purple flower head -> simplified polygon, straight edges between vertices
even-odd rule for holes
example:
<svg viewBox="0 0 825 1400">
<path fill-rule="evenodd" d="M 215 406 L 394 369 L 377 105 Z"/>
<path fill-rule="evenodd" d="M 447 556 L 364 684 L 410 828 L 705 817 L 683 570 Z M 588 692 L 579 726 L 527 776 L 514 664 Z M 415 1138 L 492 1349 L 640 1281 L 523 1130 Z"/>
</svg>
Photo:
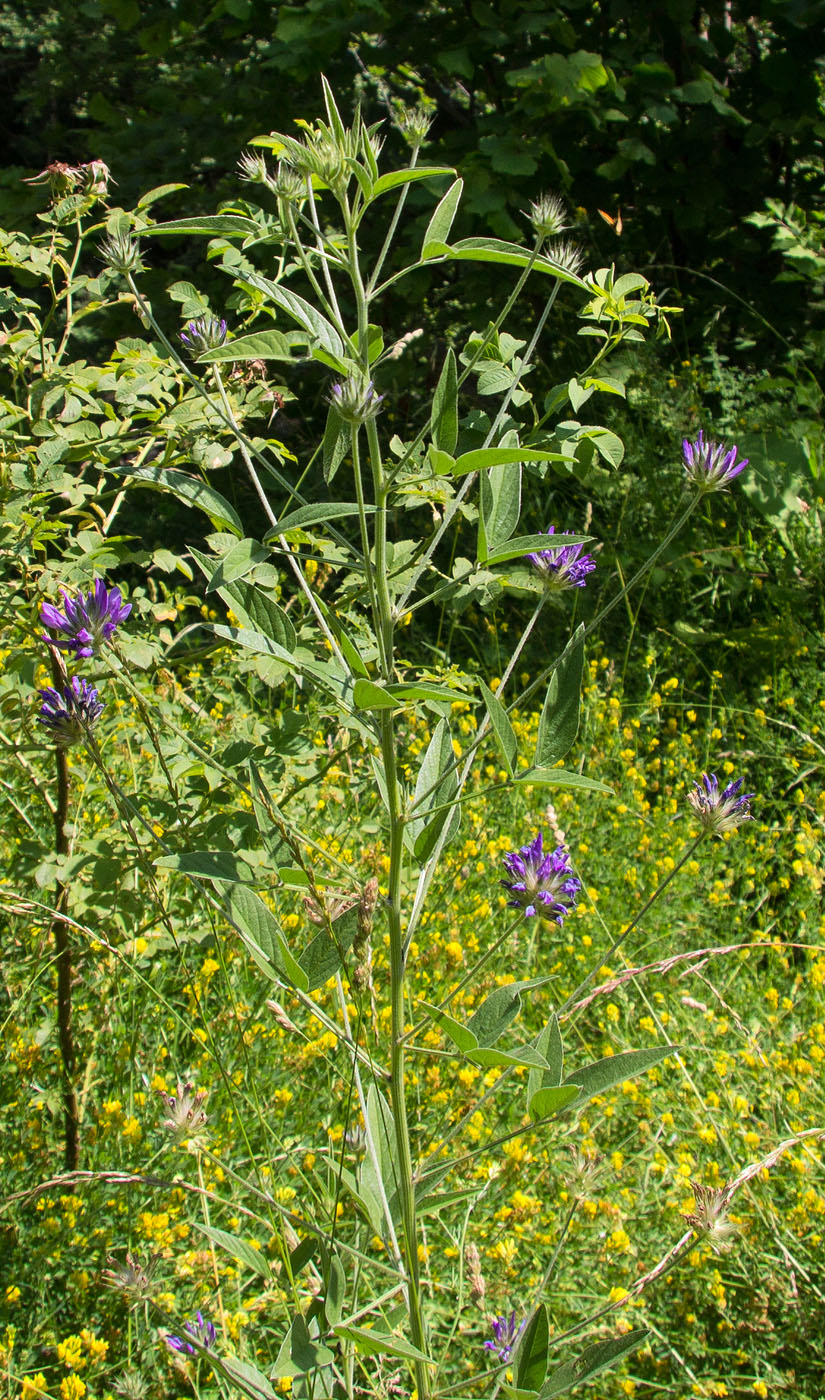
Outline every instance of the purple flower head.
<svg viewBox="0 0 825 1400">
<path fill-rule="evenodd" d="M 508 1361 L 525 1325 L 526 1319 L 517 1322 L 515 1309 L 509 1316 L 503 1315 L 492 1320 L 493 1338 L 484 1342 L 485 1349 L 495 1353 L 504 1362 Z"/>
<path fill-rule="evenodd" d="M 211 1350 L 216 1340 L 216 1330 L 213 1323 L 205 1321 L 200 1310 L 196 1314 L 195 1320 L 186 1322 L 184 1326 L 184 1336 L 167 1335 L 165 1339 L 167 1344 L 172 1350 L 192 1355 L 197 1353 L 198 1347 L 202 1349 Z M 199 1345 L 193 1345 L 191 1338 Z"/>
<path fill-rule="evenodd" d="M 98 691 L 90 687 L 86 681 L 75 677 L 61 690 L 48 686 L 38 692 L 43 702 L 37 721 L 48 729 L 58 747 L 67 747 L 82 741 L 97 721 L 104 707 L 98 699 Z"/>
<path fill-rule="evenodd" d="M 558 545 L 526 556 L 544 577 L 546 584 L 556 589 L 562 589 L 586 586 L 586 576 L 597 567 L 592 555 L 582 555 L 583 544 L 566 545 L 560 542 L 565 538 L 561 534 Z M 549 536 L 555 536 L 555 528 L 552 524 L 545 533 Z"/>
<path fill-rule="evenodd" d="M 700 430 L 695 441 L 683 440 L 682 447 L 687 480 L 705 492 L 724 490 L 729 484 L 748 464 L 748 459 L 737 460 L 737 449 L 735 445 L 729 449 L 711 440 L 705 440 L 704 432 Z"/>
<path fill-rule="evenodd" d="M 223 345 L 226 339 L 227 325 L 225 320 L 205 316 L 189 322 L 185 330 L 180 333 L 180 338 L 192 354 L 198 355 Z"/>
<path fill-rule="evenodd" d="M 362 424 L 375 417 L 380 410 L 384 397 L 376 392 L 373 380 L 360 379 L 355 375 L 343 381 L 333 384 L 330 391 L 328 402 L 346 422 L 356 425 Z"/>
<path fill-rule="evenodd" d="M 720 793 L 716 774 L 703 774 L 701 782 L 695 782 L 693 791 L 688 793 L 688 797 L 703 827 L 714 834 L 721 834 L 735 829 L 745 821 L 751 819 L 750 800 L 755 794 L 741 794 L 744 778 L 735 779 Z"/>
<path fill-rule="evenodd" d="M 65 652 L 72 652 L 77 658 L 87 658 L 97 654 L 105 641 L 111 637 L 119 624 L 131 613 L 131 604 L 123 604 L 121 592 L 117 587 L 107 589 L 102 579 L 96 579 L 89 593 L 80 592 L 72 599 L 66 590 L 61 588 L 64 611 L 60 611 L 54 605 L 46 603 L 41 608 L 40 620 L 43 625 L 64 635 L 56 638 L 46 635 L 43 640 Z"/>
<path fill-rule="evenodd" d="M 508 902 L 508 907 L 523 909 L 528 918 L 539 914 L 543 919 L 556 920 L 561 926 L 564 918 L 575 905 L 581 882 L 573 875 L 568 851 L 561 845 L 552 852 L 543 853 L 543 833 L 539 832 L 531 844 L 504 856 L 504 864 L 513 880 L 500 882 L 513 896 Z"/>
</svg>

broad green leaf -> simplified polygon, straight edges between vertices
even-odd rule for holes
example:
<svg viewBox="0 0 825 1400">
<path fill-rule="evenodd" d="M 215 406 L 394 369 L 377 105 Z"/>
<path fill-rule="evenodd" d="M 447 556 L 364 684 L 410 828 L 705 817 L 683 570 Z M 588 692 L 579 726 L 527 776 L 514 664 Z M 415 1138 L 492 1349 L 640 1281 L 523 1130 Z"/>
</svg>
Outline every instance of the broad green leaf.
<svg viewBox="0 0 825 1400">
<path fill-rule="evenodd" d="M 553 537 L 559 544 L 570 545 L 589 542 L 592 537 L 573 534 L 551 537 L 546 532 L 530 535 L 516 537 L 508 541 L 506 545 L 493 550 L 485 562 L 488 567 L 517 558 L 525 557 L 529 554 L 538 552 L 552 546 Z"/>
<path fill-rule="evenodd" d="M 543 1061 L 534 1046 L 528 1045 L 502 1050 L 491 1047 L 483 1047 L 471 1052 L 467 1056 L 472 1062 L 484 1067 L 501 1066 L 519 1066 L 531 1069 L 535 1067 L 544 1068 Z"/>
<path fill-rule="evenodd" d="M 435 246 L 436 255 L 440 250 L 439 245 L 447 241 L 462 195 L 464 183 L 459 177 L 442 198 L 434 211 L 424 235 L 420 256 L 423 261 L 430 257 L 429 248 Z"/>
<path fill-rule="evenodd" d="M 576 1100 L 578 1094 L 579 1086 L 572 1084 L 550 1086 L 538 1089 L 535 1093 L 529 1096 L 528 1107 L 531 1118 L 535 1121 L 546 1117 L 567 1107 Z"/>
<path fill-rule="evenodd" d="M 210 1355 L 210 1363 L 236 1385 L 241 1392 L 252 1400 L 279 1400 L 267 1377 L 251 1364 L 232 1357 L 222 1357 L 213 1359 Z"/>
<path fill-rule="evenodd" d="M 399 708 L 404 703 L 388 690 L 365 678 L 359 678 L 355 683 L 353 694 L 354 703 L 358 709 L 376 709 Z"/>
<path fill-rule="evenodd" d="M 535 1042 L 535 1046 L 546 1061 L 547 1067 L 544 1071 L 532 1071 L 528 1077 L 528 1102 L 540 1089 L 557 1086 L 561 1083 L 563 1071 L 563 1047 L 558 1019 L 553 1011 Z"/>
<path fill-rule="evenodd" d="M 385 1354 L 408 1360 L 425 1362 L 430 1365 L 436 1364 L 425 1354 L 403 1339 L 371 1329 L 348 1324 L 336 1326 L 333 1330 L 336 1335 L 352 1342 L 360 1354 L 368 1356 L 372 1355 Z"/>
<path fill-rule="evenodd" d="M 450 453 L 442 450 L 431 444 L 428 449 L 428 459 L 432 468 L 436 475 L 448 475 L 452 473 L 455 467 L 455 460 Z"/>
<path fill-rule="evenodd" d="M 228 553 L 222 557 L 207 583 L 206 594 L 216 591 L 225 585 L 242 578 L 263 560 L 269 557 L 270 551 L 257 541 L 247 538 L 240 541 L 230 549 Z"/>
<path fill-rule="evenodd" d="M 584 656 L 585 626 L 581 624 L 557 661 L 551 674 L 540 718 L 534 764 L 536 769 L 549 768 L 563 758 L 572 746 L 578 733 Z"/>
<path fill-rule="evenodd" d="M 247 883 L 250 878 L 250 868 L 232 851 L 210 851 L 206 850 L 176 853 L 157 858 L 154 862 L 155 868 L 170 870 L 194 877 L 225 882 Z"/>
<path fill-rule="evenodd" d="M 213 237 L 238 235 L 261 238 L 266 236 L 265 230 L 253 220 L 242 216 L 222 215 L 188 217 L 152 225 L 138 231 L 140 237 L 170 234 L 199 234 Z"/>
<path fill-rule="evenodd" d="M 515 1363 L 515 1380 L 517 1387 L 536 1391 L 543 1383 L 546 1375 L 549 1340 L 549 1330 L 546 1305 L 541 1302 L 533 1313 L 519 1340 Z"/>
<path fill-rule="evenodd" d="M 613 789 L 602 783 L 577 772 L 558 768 L 532 768 L 518 772 L 515 780 L 526 785 L 532 784 L 540 786 L 575 788 L 584 791 L 611 793 Z"/>
<path fill-rule="evenodd" d="M 358 1175 L 359 1190 L 368 1197 L 372 1195 L 378 1200 L 386 1200 L 389 1213 L 394 1223 L 400 1223 L 400 1204 L 395 1133 L 391 1107 L 376 1086 L 371 1085 L 367 1097 L 367 1119 L 371 1140 L 375 1153 L 380 1181 L 376 1173 L 376 1164 L 370 1151 L 365 1152 L 360 1164 Z M 387 1224 L 384 1219 L 379 1233 L 383 1234 Z"/>
<path fill-rule="evenodd" d="M 520 245 L 496 239 L 481 237 L 472 237 L 460 240 L 452 245 L 444 244 L 437 248 L 433 246 L 430 250 L 430 257 L 442 256 L 448 259 L 500 263 L 518 267 L 525 267 L 531 262 L 532 254 Z M 583 291 L 590 292 L 588 284 L 580 277 L 554 263 L 551 258 L 540 256 L 532 261 L 532 271 L 550 275 L 576 286 Z"/>
<path fill-rule="evenodd" d="M 357 502 L 330 501 L 303 506 L 285 515 L 266 533 L 265 540 L 270 540 L 295 529 L 305 529 L 310 526 L 334 519 L 357 515 L 360 511 Z M 375 512 L 375 505 L 364 505 L 364 511 L 369 514 Z"/>
<path fill-rule="evenodd" d="M 272 657 L 282 662 L 293 670 L 310 669 L 305 666 L 303 659 L 299 662 L 294 655 L 285 648 L 256 630 L 245 628 L 230 627 L 220 624 L 212 624 L 211 629 L 217 636 L 257 653 Z"/>
<path fill-rule="evenodd" d="M 636 1329 L 631 1332 L 607 1341 L 596 1343 L 588 1347 L 575 1358 L 553 1371 L 539 1393 L 539 1400 L 552 1400 L 588 1380 L 640 1346 L 647 1335 L 647 1329 Z"/>
<path fill-rule="evenodd" d="M 243 1240 L 239 1239 L 225 1231 L 215 1227 L 196 1223 L 196 1228 L 231 1256 L 269 1282 L 272 1278 L 270 1266 L 262 1252 Z"/>
<path fill-rule="evenodd" d="M 668 1044 L 623 1053 L 600 1060 L 578 1069 L 564 1081 L 565 1086 L 574 1082 L 580 1086 L 580 1093 L 576 1102 L 583 1104 L 593 1097 L 601 1094 L 618 1084 L 642 1074 L 665 1058 L 677 1052 L 680 1046 Z"/>
<path fill-rule="evenodd" d="M 455 170 L 451 167 L 427 167 L 418 166 L 408 169 L 389 172 L 378 179 L 375 183 L 372 198 L 376 198 L 401 186 L 418 180 L 455 175 Z"/>
<path fill-rule="evenodd" d="M 219 492 L 199 479 L 172 468 L 163 468 L 158 466 L 126 467 L 109 468 L 119 474 L 128 476 L 133 483 L 164 491 L 168 491 L 187 504 L 196 506 L 207 514 L 216 526 L 227 528 L 240 537 L 243 533 L 242 521 L 234 509 Z"/>
<path fill-rule="evenodd" d="M 301 990 L 307 990 L 308 978 L 291 953 L 286 939 L 276 917 L 260 897 L 246 885 L 236 883 L 228 893 L 225 901 L 229 917 L 236 924 L 247 947 L 259 966 L 272 977 L 277 974 L 287 979 Z"/>
<path fill-rule="evenodd" d="M 418 682 L 406 682 L 394 683 L 387 687 L 387 691 L 402 701 L 413 700 L 421 700 L 444 701 L 453 703 L 467 698 L 465 693 L 448 686 L 424 681 Z"/>
<path fill-rule="evenodd" d="M 493 1045 L 517 1016 L 522 1008 L 521 991 L 527 984 L 522 981 L 517 981 L 493 990 L 469 1019 L 468 1028 L 476 1037 L 480 1047 L 485 1048 Z"/>
<path fill-rule="evenodd" d="M 268 331 L 253 333 L 237 338 L 198 356 L 198 363 L 206 363 L 230 361 L 263 360 L 290 361 L 292 357 L 290 345 L 283 333 L 273 329 Z"/>
<path fill-rule="evenodd" d="M 140 197 L 136 206 L 137 211 L 141 211 L 149 207 L 155 202 L 168 194 L 176 191 L 180 189 L 188 189 L 189 185 L 178 183 L 169 183 L 154 188 Z"/>
<path fill-rule="evenodd" d="M 322 986 L 340 970 L 355 938 L 358 926 L 358 915 L 357 906 L 343 912 L 331 922 L 331 932 L 323 926 L 299 957 L 298 962 L 307 979 L 307 990 L 313 991 Z"/>
<path fill-rule="evenodd" d="M 309 302 L 287 288 L 255 272 L 244 270 L 241 280 L 261 291 L 273 302 L 288 313 L 307 334 L 323 348 L 339 359 L 347 359 L 345 346 L 339 334 L 326 318 Z"/>
<path fill-rule="evenodd" d="M 514 774 L 518 750 L 517 738 L 504 706 L 483 680 L 479 678 L 479 684 L 495 736 L 504 760 L 507 771 L 511 777 Z"/>
<path fill-rule="evenodd" d="M 474 450 L 460 455 L 451 471 L 451 475 L 458 476 L 474 471 L 486 470 L 492 467 L 514 463 L 549 461 L 570 461 L 564 454 L 514 445 L 510 447 L 484 448 Z"/>
<path fill-rule="evenodd" d="M 617 467 L 621 464 L 624 456 L 624 445 L 621 439 L 614 433 L 602 427 L 588 427 L 582 429 L 578 436 L 579 441 L 587 440 L 592 441 L 601 457 L 612 466 Z"/>
<path fill-rule="evenodd" d="M 454 351 L 449 347 L 434 395 L 431 413 L 431 435 L 435 449 L 440 453 L 451 454 L 455 451 L 458 434 L 457 382 L 457 371 Z M 438 467 L 433 463 L 434 470 L 439 471 Z"/>
</svg>

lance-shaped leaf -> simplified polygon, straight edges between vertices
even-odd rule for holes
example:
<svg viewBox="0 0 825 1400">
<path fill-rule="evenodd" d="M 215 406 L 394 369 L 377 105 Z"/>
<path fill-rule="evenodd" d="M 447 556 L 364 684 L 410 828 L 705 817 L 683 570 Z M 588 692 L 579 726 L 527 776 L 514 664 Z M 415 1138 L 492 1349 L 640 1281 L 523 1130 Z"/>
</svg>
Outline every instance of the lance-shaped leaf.
<svg viewBox="0 0 825 1400">
<path fill-rule="evenodd" d="M 483 696 L 494 734 L 503 757 L 508 774 L 513 777 L 518 751 L 518 743 L 514 730 L 504 706 L 483 680 L 479 678 L 479 685 Z"/>
<path fill-rule="evenodd" d="M 647 1329 L 638 1329 L 607 1341 L 596 1343 L 586 1348 L 574 1359 L 553 1370 L 539 1393 L 539 1400 L 552 1400 L 595 1376 L 641 1345 L 647 1335 Z"/>
<path fill-rule="evenodd" d="M 516 558 L 526 558 L 527 555 L 547 548 L 548 536 L 545 532 L 526 536 L 520 536 L 510 539 L 505 543 L 491 549 L 489 556 L 485 561 L 486 565 L 491 565 L 509 561 Z M 564 534 L 564 544 L 588 543 L 592 537 L 586 536 Z"/>
<path fill-rule="evenodd" d="M 351 446 L 351 428 L 340 416 L 334 408 L 330 407 L 327 417 L 322 446 L 323 473 L 325 482 L 330 483 Z"/>
<path fill-rule="evenodd" d="M 260 1249 L 218 1228 L 195 1223 L 195 1227 L 232 1257 L 268 1282 L 272 1281 L 272 1274 L 268 1261 Z"/>
<path fill-rule="evenodd" d="M 418 815 L 409 820 L 405 828 L 405 839 L 417 859 L 422 862 L 427 860 L 442 833 L 446 831 L 447 839 L 457 829 L 460 818 L 460 807 L 454 802 L 457 792 L 457 777 L 451 732 L 447 720 L 443 718 L 439 722 L 432 736 L 420 768 L 416 784 L 413 806 Z"/>
<path fill-rule="evenodd" d="M 306 1321 L 299 1312 L 294 1317 L 289 1331 L 283 1342 L 271 1374 L 273 1379 L 302 1375 L 317 1368 L 330 1365 L 335 1359 L 334 1355 L 327 1347 L 310 1337 Z"/>
<path fill-rule="evenodd" d="M 257 273 L 245 269 L 241 279 L 265 294 L 269 299 L 286 312 L 308 335 L 310 339 L 339 360 L 347 360 L 346 349 L 341 336 L 326 318 L 310 303 L 289 289 Z"/>
<path fill-rule="evenodd" d="M 288 361 L 292 360 L 291 345 L 282 332 L 272 329 L 265 331 L 252 333 L 227 342 L 198 356 L 198 363 L 216 363 L 230 361 L 269 360 Z"/>
<path fill-rule="evenodd" d="M 202 217 L 196 216 L 158 223 L 139 230 L 140 238 L 158 235 L 198 234 L 213 237 L 240 236 L 262 238 L 266 236 L 266 231 L 252 219 L 243 216 L 222 214 Z"/>
<path fill-rule="evenodd" d="M 574 788 L 583 791 L 610 793 L 614 790 L 609 786 L 578 772 L 556 768 L 529 768 L 520 771 L 516 776 L 516 781 L 524 785 L 533 784 L 539 786 Z"/>
<path fill-rule="evenodd" d="M 258 564 L 270 556 L 270 549 L 255 540 L 246 538 L 237 542 L 219 561 L 209 577 L 206 589 L 207 593 L 219 590 L 223 586 L 245 576 Z"/>
<path fill-rule="evenodd" d="M 436 1364 L 422 1352 L 404 1339 L 369 1328 L 363 1328 L 350 1324 L 337 1326 L 333 1329 L 336 1335 L 352 1342 L 359 1353 L 367 1356 L 385 1354 L 411 1361 L 419 1360 L 431 1365 Z"/>
<path fill-rule="evenodd" d="M 571 1084 L 575 1081 L 580 1087 L 580 1093 L 574 1102 L 577 1108 L 595 1096 L 603 1093 L 618 1084 L 642 1074 L 665 1058 L 677 1052 L 681 1046 L 668 1044 L 618 1054 L 587 1065 L 568 1076 L 564 1083 Z"/>
<path fill-rule="evenodd" d="M 239 884 L 231 888 L 224 900 L 229 917 L 238 929 L 245 944 L 256 963 L 273 980 L 282 977 L 301 990 L 308 990 L 308 978 L 291 953 L 285 936 L 276 917 L 260 897 L 245 885 Z"/>
<path fill-rule="evenodd" d="M 374 198 L 391 191 L 405 184 L 420 180 L 451 175 L 455 175 L 455 170 L 451 167 L 427 167 L 418 166 L 411 168 L 389 172 L 378 179 L 375 183 L 373 190 Z"/>
<path fill-rule="evenodd" d="M 551 767 L 567 753 L 574 743 L 579 726 L 580 706 L 585 636 L 585 626 L 581 624 L 555 665 L 549 681 L 540 719 L 534 764 L 538 769 Z"/>
<path fill-rule="evenodd" d="M 322 986 L 340 970 L 355 938 L 358 926 L 358 916 L 357 905 L 330 921 L 330 928 L 322 927 L 297 960 L 307 979 L 307 988 L 310 992 Z"/>
<path fill-rule="evenodd" d="M 268 1378 L 250 1363 L 231 1357 L 213 1358 L 210 1354 L 210 1364 L 233 1383 L 241 1393 L 251 1400 L 277 1400 L 277 1395 Z"/>
<path fill-rule="evenodd" d="M 433 247 L 436 255 L 440 252 L 440 245 L 448 239 L 462 195 L 464 183 L 459 177 L 442 198 L 434 211 L 424 235 L 420 257 L 423 261 L 431 257 L 430 248 Z"/>
<path fill-rule="evenodd" d="M 431 433 L 434 447 L 437 451 L 451 455 L 455 449 L 458 433 L 457 386 L 457 372 L 454 351 L 448 349 L 433 399 L 431 414 Z"/>
<path fill-rule="evenodd" d="M 563 1047 L 559 1023 L 554 1011 L 535 1041 L 535 1047 L 543 1057 L 547 1066 L 546 1071 L 532 1070 L 528 1077 L 528 1103 L 540 1089 L 561 1085 L 564 1061 Z"/>
<path fill-rule="evenodd" d="M 198 478 L 190 476 L 176 469 L 156 466 L 139 467 L 111 467 L 112 471 L 128 476 L 136 484 L 171 493 L 186 504 L 195 506 L 203 511 L 217 527 L 228 529 L 239 536 L 243 534 L 242 522 L 236 511 L 221 494 Z"/>
<path fill-rule="evenodd" d="M 546 1305 L 541 1302 L 531 1316 L 519 1340 L 515 1363 L 515 1380 L 518 1388 L 537 1391 L 544 1381 L 546 1376 L 549 1339 L 549 1330 Z"/>
<path fill-rule="evenodd" d="M 477 551 L 479 562 L 487 563 L 491 554 L 504 547 L 518 525 L 521 509 L 521 488 L 522 468 L 520 463 L 496 466 L 482 473 L 480 480 L 480 513 Z"/>
</svg>

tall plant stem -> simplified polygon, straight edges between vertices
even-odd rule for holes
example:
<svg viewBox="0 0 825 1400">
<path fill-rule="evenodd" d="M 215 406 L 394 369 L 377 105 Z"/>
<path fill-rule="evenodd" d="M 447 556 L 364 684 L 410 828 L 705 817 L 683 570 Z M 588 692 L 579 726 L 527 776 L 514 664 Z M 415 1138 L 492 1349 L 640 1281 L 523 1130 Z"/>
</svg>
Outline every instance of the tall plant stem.
<svg viewBox="0 0 825 1400">
<path fill-rule="evenodd" d="M 63 1083 L 64 1155 L 66 1171 L 76 1170 L 79 1162 L 79 1107 L 75 1083 L 77 1061 L 72 1022 L 73 1018 L 72 988 L 73 972 L 70 925 L 66 918 L 69 902 L 69 886 L 59 877 L 56 883 L 54 909 L 50 929 L 56 949 L 57 984 L 57 1024 Z M 62 747 L 55 748 L 56 802 L 53 816 L 55 835 L 55 851 L 59 858 L 69 855 L 68 827 L 70 782 L 67 755 Z M 51 662 L 53 685 L 60 690 L 66 683 L 65 672 L 57 656 L 53 652 Z"/>
</svg>

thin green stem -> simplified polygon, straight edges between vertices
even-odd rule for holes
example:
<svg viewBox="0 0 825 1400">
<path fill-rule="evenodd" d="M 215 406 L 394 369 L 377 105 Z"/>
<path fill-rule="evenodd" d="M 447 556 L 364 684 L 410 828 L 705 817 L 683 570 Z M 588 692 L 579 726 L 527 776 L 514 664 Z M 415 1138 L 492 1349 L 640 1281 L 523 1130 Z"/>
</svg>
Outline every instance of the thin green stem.
<svg viewBox="0 0 825 1400">
<path fill-rule="evenodd" d="M 401 188 L 394 212 L 389 227 L 366 288 L 368 297 L 372 295 L 380 273 L 393 241 L 407 197 L 410 187 L 409 183 L 405 183 Z M 420 144 L 416 144 L 412 150 L 410 161 L 410 170 L 416 166 L 420 149 Z"/>
</svg>

